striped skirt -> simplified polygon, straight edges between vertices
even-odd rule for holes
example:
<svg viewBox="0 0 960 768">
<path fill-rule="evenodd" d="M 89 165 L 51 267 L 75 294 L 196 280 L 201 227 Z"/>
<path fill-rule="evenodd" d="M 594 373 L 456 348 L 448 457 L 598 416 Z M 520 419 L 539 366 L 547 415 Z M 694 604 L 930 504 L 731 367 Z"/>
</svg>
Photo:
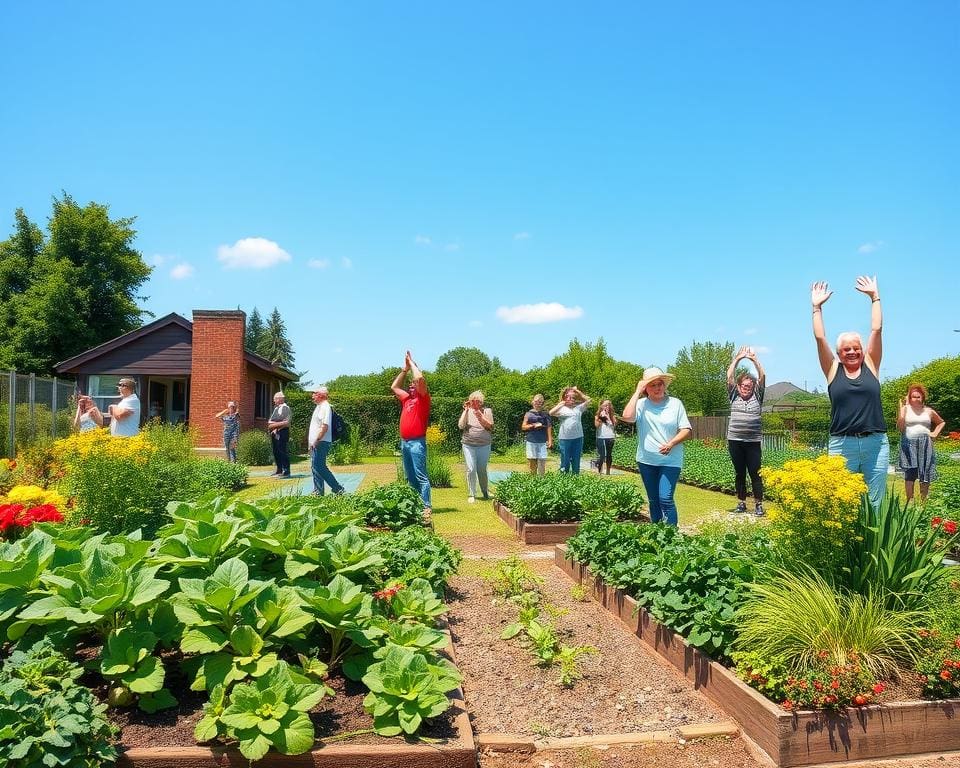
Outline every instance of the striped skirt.
<svg viewBox="0 0 960 768">
<path fill-rule="evenodd" d="M 920 483 L 928 483 L 937 479 L 936 464 L 936 456 L 932 440 L 929 435 L 916 438 L 901 437 L 898 465 L 901 470 L 917 470 Z"/>
</svg>

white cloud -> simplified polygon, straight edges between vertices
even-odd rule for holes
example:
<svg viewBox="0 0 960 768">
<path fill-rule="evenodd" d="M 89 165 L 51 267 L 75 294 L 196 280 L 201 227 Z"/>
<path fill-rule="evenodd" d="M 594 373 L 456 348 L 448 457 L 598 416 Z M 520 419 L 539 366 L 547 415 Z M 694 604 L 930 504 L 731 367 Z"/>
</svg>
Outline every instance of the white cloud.
<svg viewBox="0 0 960 768">
<path fill-rule="evenodd" d="M 879 240 L 865 243 L 859 246 L 857 252 L 864 255 L 873 253 L 881 248 L 885 245 L 885 241 Z"/>
<path fill-rule="evenodd" d="M 418 245 L 423 245 L 427 246 L 432 244 L 432 239 L 428 236 L 419 234 L 414 237 L 414 243 Z"/>
<path fill-rule="evenodd" d="M 315 269 L 327 269 L 330 265 L 330 261 L 327 259 L 319 259 L 315 258 L 308 261 L 308 266 Z"/>
<path fill-rule="evenodd" d="M 496 316 L 504 322 L 510 324 L 535 324 L 548 323 L 580 318 L 584 313 L 580 306 L 568 307 L 556 302 L 542 303 L 526 304 L 513 307 L 500 306 L 496 311 Z"/>
<path fill-rule="evenodd" d="M 347 257 L 342 257 L 341 261 L 341 265 L 343 269 L 352 269 L 353 263 L 351 259 Z"/>
<path fill-rule="evenodd" d="M 238 240 L 233 246 L 223 245 L 219 246 L 217 258 L 228 268 L 241 268 L 262 269 L 272 267 L 280 263 L 291 261 L 291 256 L 275 242 L 264 238 L 255 237 Z"/>
<path fill-rule="evenodd" d="M 173 267 L 170 272 L 171 279 L 180 280 L 186 279 L 192 276 L 196 269 L 188 263 L 180 263 Z"/>
<path fill-rule="evenodd" d="M 337 354 L 342 354 L 344 350 L 342 346 L 337 346 L 333 348 L 333 352 Z"/>
<path fill-rule="evenodd" d="M 518 241 L 521 240 L 525 240 L 530 239 L 531 235 L 529 232 L 524 231 L 514 234 L 513 239 Z"/>
<path fill-rule="evenodd" d="M 482 321 L 478 320 L 471 320 L 468 324 L 469 327 L 474 328 L 478 328 L 483 326 L 483 325 Z"/>
<path fill-rule="evenodd" d="M 459 243 L 449 243 L 444 246 L 444 250 L 448 252 L 454 252 L 459 251 L 461 247 Z"/>
<path fill-rule="evenodd" d="M 758 329 L 756 328 L 748 328 L 743 331 L 744 335 L 749 336 L 754 335 L 758 333 Z"/>
<path fill-rule="evenodd" d="M 176 258 L 176 257 L 170 255 L 162 254 L 154 254 L 150 259 L 150 263 L 154 266 L 161 266 L 169 260 Z"/>
</svg>

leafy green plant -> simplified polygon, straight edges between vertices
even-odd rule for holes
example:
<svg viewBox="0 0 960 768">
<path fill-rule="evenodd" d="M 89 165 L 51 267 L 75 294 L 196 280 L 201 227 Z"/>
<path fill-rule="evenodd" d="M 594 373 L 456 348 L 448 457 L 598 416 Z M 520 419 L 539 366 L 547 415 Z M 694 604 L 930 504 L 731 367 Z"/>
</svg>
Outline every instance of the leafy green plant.
<svg viewBox="0 0 960 768">
<path fill-rule="evenodd" d="M 559 666 L 558 684 L 564 687 L 571 687 L 582 675 L 579 664 L 581 658 L 588 655 L 593 655 L 599 652 L 594 646 L 586 645 L 570 646 L 562 643 L 554 656 L 554 663 Z"/>
<path fill-rule="evenodd" d="M 364 709 L 373 716 L 376 733 L 385 736 L 396 736 L 402 733 L 413 734 L 420 728 L 423 720 L 441 715 L 448 708 L 449 704 L 446 694 L 459 686 L 461 678 L 455 667 L 444 659 L 433 664 L 423 655 L 412 649 L 391 645 L 382 661 L 372 664 L 362 679 L 370 691 L 364 699 Z"/>
<path fill-rule="evenodd" d="M 354 508 L 361 514 L 366 525 L 371 527 L 395 530 L 420 523 L 422 515 L 423 503 L 419 495 L 406 481 L 377 486 L 354 497 Z"/>
<path fill-rule="evenodd" d="M 862 594 L 877 592 L 887 607 L 915 609 L 924 606 L 930 594 L 943 580 L 948 571 L 943 564 L 944 554 L 960 542 L 960 532 L 956 523 L 936 516 L 931 520 L 920 505 L 902 504 L 899 498 L 888 494 L 878 508 L 865 497 L 862 501 L 855 534 L 846 544 L 846 562 L 837 579 L 852 591 Z"/>
<path fill-rule="evenodd" d="M 313 725 L 307 713 L 330 692 L 326 686 L 313 683 L 305 677 L 295 672 L 284 661 L 279 661 L 264 675 L 251 683 L 237 684 L 230 693 L 229 702 L 225 707 L 222 696 L 211 697 L 211 709 L 197 725 L 195 734 L 200 741 L 210 740 L 220 733 L 238 742 L 240 752 L 251 761 L 260 760 L 272 748 L 283 754 L 293 755 L 305 753 L 313 747 L 315 733 Z"/>
<path fill-rule="evenodd" d="M 432 586 L 427 580 L 417 578 L 407 585 L 391 591 L 387 610 L 392 617 L 398 620 L 431 623 L 446 611 L 446 607 L 436 595 Z"/>
<path fill-rule="evenodd" d="M 587 474 L 548 473 L 544 475 L 532 475 L 515 472 L 497 485 L 496 500 L 509 508 L 513 515 L 529 522 L 563 522 L 580 520 L 589 513 L 610 509 L 623 519 L 637 519 L 645 502 L 640 486 L 633 482 L 624 480 L 610 480 Z"/>
<path fill-rule="evenodd" d="M 842 666 L 854 661 L 866 671 L 878 677 L 895 674 L 899 668 L 910 665 L 916 658 L 919 651 L 918 628 L 922 626 L 924 615 L 919 612 L 887 609 L 879 593 L 865 595 L 840 593 L 814 571 L 799 573 L 779 570 L 769 581 L 749 585 L 747 598 L 737 612 L 739 632 L 735 645 L 738 650 L 752 651 L 771 661 L 780 663 L 794 674 L 813 667 L 824 658 L 829 664 Z"/>
<path fill-rule="evenodd" d="M 61 766 L 65 768 L 86 768 L 115 764 L 118 752 L 112 743 L 116 730 L 105 716 L 106 706 L 98 703 L 89 690 L 76 683 L 83 670 L 55 650 L 49 641 L 41 641 L 26 651 L 15 650 L 5 662 L 0 673 L 0 764 L 13 768 L 32 768 L 36 766 Z"/>
<path fill-rule="evenodd" d="M 427 473 L 430 483 L 433 488 L 448 488 L 452 487 L 452 471 L 448 462 L 438 450 L 435 449 L 428 452 L 426 465 Z"/>
<path fill-rule="evenodd" d="M 539 593 L 543 580 L 536 576 L 517 554 L 498 561 L 494 567 L 483 574 L 485 579 L 490 583 L 495 595 L 502 598 L 509 598 L 516 597 L 528 592 L 534 592 Z"/>
<path fill-rule="evenodd" d="M 335 666 L 349 649 L 351 641 L 363 647 L 371 647 L 373 638 L 378 632 L 371 630 L 370 621 L 373 615 L 372 604 L 372 596 L 364 592 L 362 586 L 354 583 L 342 575 L 335 575 L 327 586 L 319 586 L 313 589 L 302 588 L 301 593 L 304 597 L 308 609 L 330 638 L 330 649 L 327 663 L 331 667 Z"/>
<path fill-rule="evenodd" d="M 177 705 L 177 700 L 164 688 L 165 672 L 162 663 L 153 653 L 159 639 L 154 633 L 130 626 L 117 629 L 108 636 L 101 652 L 100 671 L 111 686 L 108 696 L 108 703 L 112 706 L 127 706 L 134 703 L 135 696 L 139 696 L 139 707 L 145 711 L 152 712 Z"/>
<path fill-rule="evenodd" d="M 427 580 L 436 591 L 440 591 L 451 575 L 456 572 L 462 559 L 462 552 L 452 546 L 443 538 L 430 529 L 417 524 L 403 528 L 391 535 L 381 536 L 381 553 L 384 559 L 384 565 L 378 570 L 378 579 L 381 584 L 392 582 L 408 583 L 414 579 L 421 578 Z"/>
</svg>

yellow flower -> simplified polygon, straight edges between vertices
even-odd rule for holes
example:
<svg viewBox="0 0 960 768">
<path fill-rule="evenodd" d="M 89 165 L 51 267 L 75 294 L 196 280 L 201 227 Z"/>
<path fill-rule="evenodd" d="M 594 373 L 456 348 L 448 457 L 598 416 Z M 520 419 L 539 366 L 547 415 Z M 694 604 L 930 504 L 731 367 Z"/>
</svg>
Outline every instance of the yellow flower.
<svg viewBox="0 0 960 768">
<path fill-rule="evenodd" d="M 20 504 L 28 508 L 49 504 L 54 506 L 62 512 L 66 506 L 66 499 L 56 491 L 44 489 L 34 485 L 19 485 L 13 487 L 5 497 L 0 497 L 0 504 Z"/>
<path fill-rule="evenodd" d="M 430 425 L 426 431 L 425 437 L 428 447 L 440 446 L 444 443 L 446 436 L 441 427 L 434 425 Z"/>
</svg>

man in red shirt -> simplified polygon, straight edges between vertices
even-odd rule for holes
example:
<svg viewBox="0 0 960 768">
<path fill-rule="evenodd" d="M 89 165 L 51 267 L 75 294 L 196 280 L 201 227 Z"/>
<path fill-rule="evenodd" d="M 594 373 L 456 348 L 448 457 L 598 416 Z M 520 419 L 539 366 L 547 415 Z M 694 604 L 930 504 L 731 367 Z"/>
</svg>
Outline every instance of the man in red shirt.
<svg viewBox="0 0 960 768">
<path fill-rule="evenodd" d="M 430 522 L 432 512 L 431 497 L 431 488 L 427 471 L 427 451 L 425 435 L 429 423 L 431 399 L 422 373 L 411 357 L 411 353 L 407 350 L 403 368 L 394 380 L 390 387 L 401 403 L 400 429 L 402 459 L 405 475 L 411 486 L 419 492 L 424 504 L 424 521 Z M 403 384 L 408 371 L 413 378 L 405 390 Z"/>
</svg>

